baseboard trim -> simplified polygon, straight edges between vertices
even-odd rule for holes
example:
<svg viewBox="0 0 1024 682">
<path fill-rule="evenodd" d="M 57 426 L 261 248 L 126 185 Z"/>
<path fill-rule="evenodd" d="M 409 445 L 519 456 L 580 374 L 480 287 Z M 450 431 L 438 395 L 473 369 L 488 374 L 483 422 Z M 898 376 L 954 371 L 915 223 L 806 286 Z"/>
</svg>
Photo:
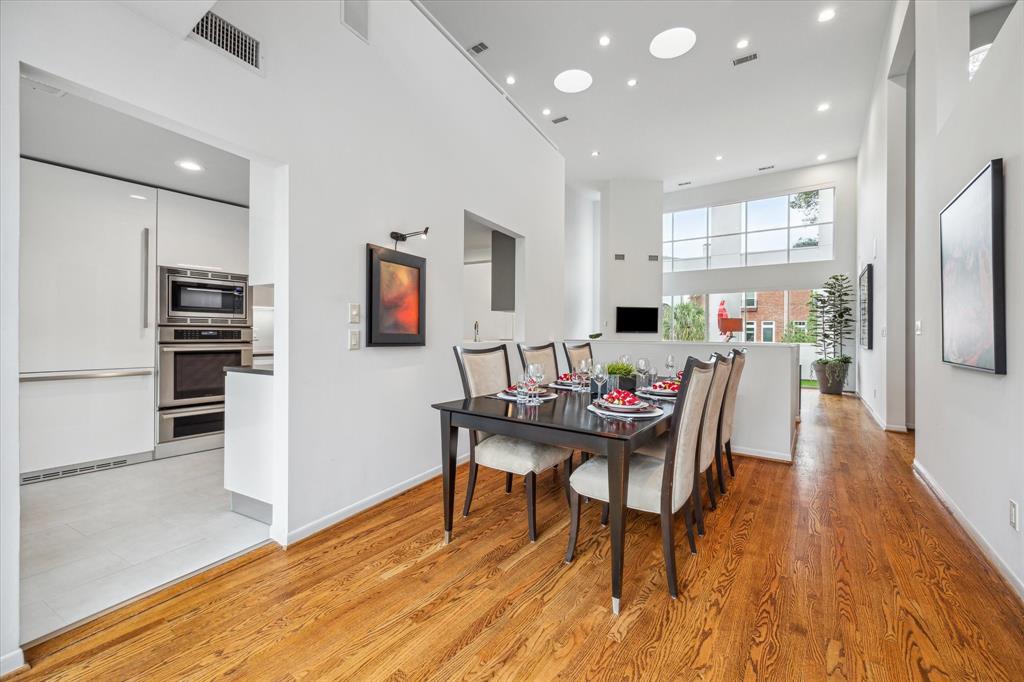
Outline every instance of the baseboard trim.
<svg viewBox="0 0 1024 682">
<path fill-rule="evenodd" d="M 7 676 L 28 669 L 28 665 L 25 661 L 23 650 L 20 647 L 0 656 L 0 676 Z"/>
<path fill-rule="evenodd" d="M 1024 603 L 1024 580 L 1020 577 L 1016 576 L 998 553 L 997 553 L 968 519 L 952 499 L 944 490 L 919 461 L 915 458 L 913 465 L 913 470 L 937 498 L 1007 582 L 1020 600 Z"/>
<path fill-rule="evenodd" d="M 792 463 L 792 456 L 788 453 L 745 447 L 737 444 L 733 449 L 733 454 L 788 463 Z"/>
<path fill-rule="evenodd" d="M 408 479 L 319 518 L 289 532 L 287 536 L 287 541 L 289 545 L 293 544 L 342 521 L 441 474 L 441 466 L 438 465 Z M 457 463 L 461 464 L 468 461 L 469 453 L 458 456 Z"/>
<path fill-rule="evenodd" d="M 907 426 L 898 424 L 888 424 L 879 416 L 868 402 L 859 393 L 855 393 L 856 397 L 862 402 L 868 412 L 881 429 L 892 432 L 904 433 L 908 432 Z"/>
</svg>

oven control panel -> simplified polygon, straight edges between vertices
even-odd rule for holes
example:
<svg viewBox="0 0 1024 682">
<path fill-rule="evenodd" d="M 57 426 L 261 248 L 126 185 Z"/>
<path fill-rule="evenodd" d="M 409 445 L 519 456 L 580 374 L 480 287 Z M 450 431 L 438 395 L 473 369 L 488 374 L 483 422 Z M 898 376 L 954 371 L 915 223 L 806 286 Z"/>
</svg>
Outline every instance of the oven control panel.
<svg viewBox="0 0 1024 682">
<path fill-rule="evenodd" d="M 187 342 L 241 342 L 246 343 L 252 341 L 252 329 L 248 327 L 244 328 L 179 327 L 161 327 L 159 331 L 159 342 L 164 343 Z"/>
</svg>

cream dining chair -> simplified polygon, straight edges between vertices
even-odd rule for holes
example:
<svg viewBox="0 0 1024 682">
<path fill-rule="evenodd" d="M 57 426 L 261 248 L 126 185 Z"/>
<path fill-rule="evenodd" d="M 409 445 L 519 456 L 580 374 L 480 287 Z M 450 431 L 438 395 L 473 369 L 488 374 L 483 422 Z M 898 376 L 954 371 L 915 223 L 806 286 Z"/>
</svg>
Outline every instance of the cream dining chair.
<svg viewBox="0 0 1024 682">
<path fill-rule="evenodd" d="M 724 397 L 716 448 L 716 458 L 719 480 L 720 490 L 724 495 L 725 491 L 722 458 L 723 449 L 727 459 L 730 476 L 735 476 L 731 448 L 731 442 L 732 430 L 735 417 L 735 410 L 738 387 L 746 361 L 747 351 L 743 349 L 733 349 L 731 354 L 732 360 L 732 367 Z"/>
<path fill-rule="evenodd" d="M 569 367 L 569 371 L 575 371 L 579 366 L 581 361 L 585 359 L 593 360 L 593 355 L 590 342 L 585 342 L 580 344 L 572 345 L 563 341 L 563 348 Z"/>
</svg>

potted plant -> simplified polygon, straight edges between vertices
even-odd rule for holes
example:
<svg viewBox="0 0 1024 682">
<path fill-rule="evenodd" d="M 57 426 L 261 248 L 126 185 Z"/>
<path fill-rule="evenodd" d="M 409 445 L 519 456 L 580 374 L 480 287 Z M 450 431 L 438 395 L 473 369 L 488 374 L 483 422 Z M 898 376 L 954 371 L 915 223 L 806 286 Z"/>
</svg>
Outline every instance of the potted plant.
<svg viewBox="0 0 1024 682">
<path fill-rule="evenodd" d="M 616 388 L 630 391 L 635 390 L 635 370 L 632 364 L 624 362 L 612 362 L 607 364 L 607 373 L 609 377 L 609 391 Z"/>
<path fill-rule="evenodd" d="M 813 315 L 809 316 L 813 321 L 817 347 L 821 357 L 815 361 L 813 366 L 817 377 L 819 390 L 824 394 L 841 394 L 846 380 L 852 358 L 844 353 L 844 344 L 851 336 L 854 323 L 854 312 L 851 304 L 853 292 L 852 283 L 846 274 L 835 274 L 827 279 L 822 289 L 813 293 L 811 299 Z"/>
</svg>

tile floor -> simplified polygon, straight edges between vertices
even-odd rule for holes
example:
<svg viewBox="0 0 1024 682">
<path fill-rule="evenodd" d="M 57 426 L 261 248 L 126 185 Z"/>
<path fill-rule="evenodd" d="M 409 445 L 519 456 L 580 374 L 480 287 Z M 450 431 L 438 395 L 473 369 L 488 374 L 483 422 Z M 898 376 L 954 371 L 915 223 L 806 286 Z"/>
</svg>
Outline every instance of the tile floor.
<svg viewBox="0 0 1024 682">
<path fill-rule="evenodd" d="M 230 496 L 223 488 L 223 450 L 214 450 L 21 487 L 21 639 L 25 644 L 267 540 L 269 526 L 230 511 Z"/>
</svg>

